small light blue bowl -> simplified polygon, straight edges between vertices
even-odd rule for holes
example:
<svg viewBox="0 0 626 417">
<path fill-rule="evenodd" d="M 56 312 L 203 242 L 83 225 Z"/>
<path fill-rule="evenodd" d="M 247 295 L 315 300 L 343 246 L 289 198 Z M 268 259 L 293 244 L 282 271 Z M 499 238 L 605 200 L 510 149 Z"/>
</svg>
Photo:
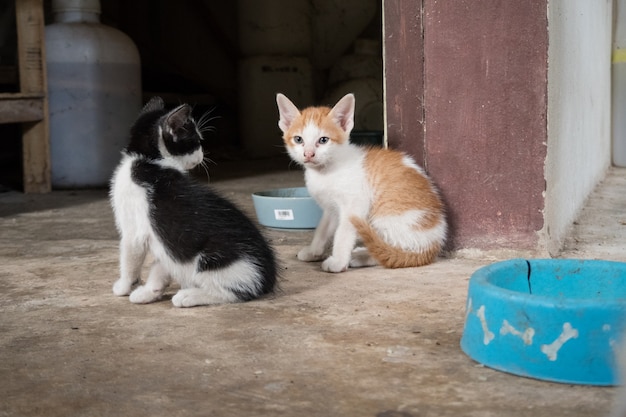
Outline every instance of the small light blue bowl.
<svg viewBox="0 0 626 417">
<path fill-rule="evenodd" d="M 258 220 L 260 224 L 268 227 L 294 229 L 313 229 L 317 227 L 322 215 L 322 210 L 310 195 L 305 187 L 296 187 L 294 188 L 283 188 L 257 192 L 252 194 L 253 201 Z"/>
<path fill-rule="evenodd" d="M 460 347 L 469 357 L 491 368 L 522 376 L 563 383 L 597 385 L 616 385 L 620 383 L 615 356 L 617 347 L 622 341 L 626 327 L 626 263 L 596 260 L 542 259 L 531 260 L 515 259 L 489 265 L 476 271 L 470 279 L 468 293 L 465 324 Z"/>
</svg>

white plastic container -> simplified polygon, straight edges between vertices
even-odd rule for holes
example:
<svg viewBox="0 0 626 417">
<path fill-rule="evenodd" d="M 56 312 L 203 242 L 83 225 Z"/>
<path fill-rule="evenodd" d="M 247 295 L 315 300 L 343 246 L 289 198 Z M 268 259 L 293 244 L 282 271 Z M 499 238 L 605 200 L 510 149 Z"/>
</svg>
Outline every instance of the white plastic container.
<svg viewBox="0 0 626 417">
<path fill-rule="evenodd" d="M 358 39 L 355 43 L 355 53 L 341 56 L 337 61 L 330 69 L 328 83 L 333 85 L 350 80 L 362 78 L 378 78 L 382 80 L 383 68 L 383 64 L 382 55 L 380 51 L 379 42 L 367 39 Z"/>
<path fill-rule="evenodd" d="M 383 111 L 383 101 L 382 80 L 378 78 L 360 78 L 341 83 L 331 90 L 323 102 L 333 105 L 347 93 L 354 93 L 356 102 L 355 105 L 355 125 L 354 129 L 358 131 L 384 131 Z"/>
<path fill-rule="evenodd" d="M 613 164 L 620 167 L 626 167 L 626 0 L 618 0 L 616 5 L 617 13 L 617 17 L 614 21 L 616 25 L 614 32 L 613 50 L 612 59 L 612 156 Z"/>
<path fill-rule="evenodd" d="M 336 63 L 337 59 L 345 53 L 376 15 L 377 2 L 372 0 L 311 0 L 313 13 L 311 26 L 312 34 L 312 46 L 311 61 L 314 68 L 319 69 L 327 69 Z"/>
<path fill-rule="evenodd" d="M 281 155 L 285 153 L 284 145 L 278 125 L 278 111 L 276 105 L 276 94 L 280 92 L 286 95 L 299 107 L 314 105 L 312 70 L 309 59 L 298 57 L 258 56 L 241 60 L 239 64 L 239 110 L 241 141 L 248 155 L 255 158 Z"/>
<path fill-rule="evenodd" d="M 308 56 L 311 46 L 311 7 L 310 0 L 238 0 L 238 18 L 239 42 L 241 53 L 246 57 L 260 55 Z"/>
<path fill-rule="evenodd" d="M 127 144 L 130 128 L 141 107 L 141 82 L 139 53 L 131 39 L 118 30 L 99 23 L 100 0 L 52 0 L 53 23 L 47 26 L 45 32 L 50 122 L 50 139 L 52 186 L 58 188 L 78 188 L 106 186 L 120 158 L 120 152 Z"/>
</svg>

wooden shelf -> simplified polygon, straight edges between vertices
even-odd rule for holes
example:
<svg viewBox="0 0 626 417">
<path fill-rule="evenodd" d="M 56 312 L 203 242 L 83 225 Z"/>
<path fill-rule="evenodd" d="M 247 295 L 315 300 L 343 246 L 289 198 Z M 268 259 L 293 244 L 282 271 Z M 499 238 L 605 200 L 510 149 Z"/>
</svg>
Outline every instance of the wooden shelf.
<svg viewBox="0 0 626 417">
<path fill-rule="evenodd" d="M 41 121 L 45 118 L 44 111 L 44 102 L 45 95 L 39 94 L 11 93 L 0 93 L 0 123 L 13 123 L 36 122 Z"/>
<path fill-rule="evenodd" d="M 42 193 L 51 191 L 50 155 L 49 148 L 49 123 L 46 74 L 45 67 L 45 44 L 43 0 L 15 0 L 17 36 L 18 68 L 20 91 L 16 93 L 0 93 L 0 123 L 22 123 L 22 131 L 23 188 L 25 193 Z"/>
</svg>

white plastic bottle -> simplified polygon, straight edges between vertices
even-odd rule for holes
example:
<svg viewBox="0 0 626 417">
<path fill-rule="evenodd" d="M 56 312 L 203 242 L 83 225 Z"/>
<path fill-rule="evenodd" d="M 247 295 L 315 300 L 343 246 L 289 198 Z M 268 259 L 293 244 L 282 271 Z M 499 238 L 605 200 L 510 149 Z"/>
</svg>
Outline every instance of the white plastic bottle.
<svg viewBox="0 0 626 417">
<path fill-rule="evenodd" d="M 617 10 L 617 17 L 614 21 L 616 26 L 614 32 L 612 63 L 612 90 L 611 94 L 612 98 L 612 160 L 614 165 L 620 167 L 626 167 L 626 0 L 619 0 L 616 2 Z"/>
<path fill-rule="evenodd" d="M 100 0 L 52 0 L 53 23 L 47 26 L 45 34 L 50 118 L 50 139 L 52 186 L 58 188 L 81 188 L 106 186 L 120 158 L 120 152 L 127 143 L 131 124 L 137 116 L 141 106 L 141 91 L 140 58 L 136 47 L 130 38 L 119 30 L 100 24 Z"/>
</svg>

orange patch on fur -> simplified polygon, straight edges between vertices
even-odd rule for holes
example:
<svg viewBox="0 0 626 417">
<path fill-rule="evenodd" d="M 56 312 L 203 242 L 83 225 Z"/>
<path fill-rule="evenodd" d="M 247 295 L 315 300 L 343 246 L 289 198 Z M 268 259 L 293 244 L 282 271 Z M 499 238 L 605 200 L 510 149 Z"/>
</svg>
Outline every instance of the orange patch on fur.
<svg viewBox="0 0 626 417">
<path fill-rule="evenodd" d="M 370 213 L 371 217 L 402 214 L 410 210 L 421 210 L 425 212 L 425 216 L 420 224 L 415 226 L 421 230 L 433 228 L 442 221 L 441 216 L 443 209 L 443 204 L 437 192 L 434 188 L 429 179 L 424 176 L 413 168 L 404 164 L 403 159 L 405 155 L 400 152 L 387 149 L 375 148 L 369 148 L 364 161 L 369 181 L 374 190 L 374 199 Z"/>
<path fill-rule="evenodd" d="M 310 107 L 302 110 L 300 116 L 295 119 L 283 136 L 286 145 L 293 146 L 293 136 L 300 136 L 305 127 L 310 124 L 316 125 L 330 140 L 338 143 L 342 143 L 349 140 L 349 135 L 337 125 L 332 116 L 331 108 L 322 106 L 323 107 Z"/>
<path fill-rule="evenodd" d="M 369 223 L 362 219 L 352 216 L 351 221 L 358 233 L 364 241 L 371 255 L 375 259 L 382 265 L 387 268 L 399 268 L 423 266 L 433 262 L 441 250 L 441 244 L 438 242 L 434 242 L 427 248 L 419 252 L 409 252 L 390 245 L 382 239 Z"/>
</svg>

